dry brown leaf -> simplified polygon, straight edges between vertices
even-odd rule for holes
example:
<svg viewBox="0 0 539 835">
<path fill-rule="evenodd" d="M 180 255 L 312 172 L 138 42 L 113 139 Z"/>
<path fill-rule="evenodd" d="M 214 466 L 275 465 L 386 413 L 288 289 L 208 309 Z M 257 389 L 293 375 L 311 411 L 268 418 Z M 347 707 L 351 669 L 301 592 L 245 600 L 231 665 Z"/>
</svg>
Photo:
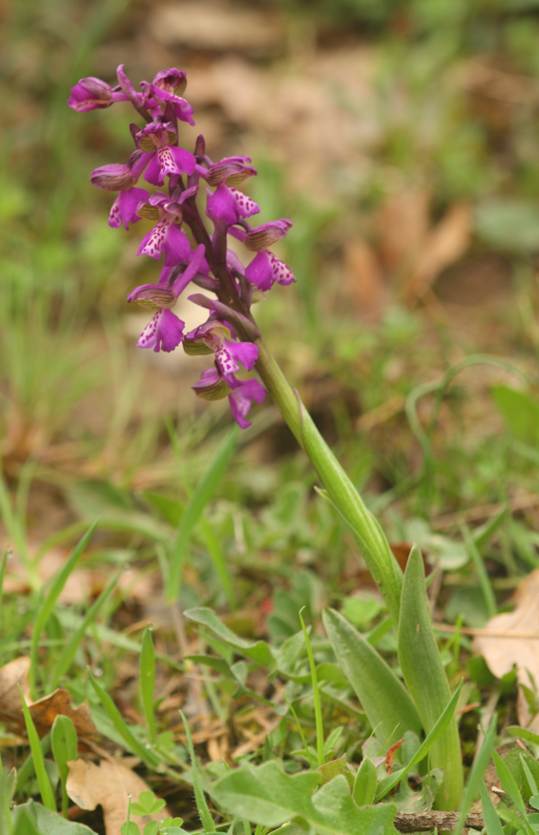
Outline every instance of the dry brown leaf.
<svg viewBox="0 0 539 835">
<path fill-rule="evenodd" d="M 359 239 L 348 243 L 345 250 L 344 279 L 342 285 L 344 295 L 348 304 L 352 303 L 361 317 L 370 321 L 379 321 L 387 300 L 387 288 L 378 259 L 371 246 L 365 241 Z"/>
<path fill-rule="evenodd" d="M 22 717 L 21 706 L 21 691 L 25 698 L 29 699 L 29 688 L 28 679 L 30 667 L 30 657 L 23 656 L 14 659 L 7 664 L 0 668 L 0 717 L 4 719 L 11 720 L 16 717 Z"/>
<path fill-rule="evenodd" d="M 89 707 L 84 703 L 77 707 L 72 706 L 70 695 L 67 690 L 60 688 L 29 705 L 31 715 L 40 733 L 46 732 L 52 725 L 57 715 L 61 714 L 70 718 L 75 726 L 79 738 L 83 738 L 96 735 L 98 731 L 91 717 Z"/>
<path fill-rule="evenodd" d="M 69 762 L 69 773 L 66 786 L 69 797 L 81 808 L 87 810 L 94 810 L 98 805 L 102 806 L 106 832 L 106 835 L 121 835 L 121 827 L 127 818 L 129 799 L 136 801 L 142 792 L 148 790 L 148 785 L 135 773 L 119 761 L 101 761 L 98 765 L 80 759 Z M 133 822 L 142 825 L 150 820 L 161 820 L 170 815 L 165 808 L 158 814 L 143 818 L 131 815 Z"/>
<path fill-rule="evenodd" d="M 190 48 L 212 50 L 223 52 L 239 50 L 248 53 L 278 49 L 282 41 L 282 28 L 267 13 L 263 13 L 249 7 L 242 7 L 217 0 L 205 0 L 204 4 L 196 0 L 184 0 L 180 3 L 176 2 L 167 4 L 155 9 L 150 17 L 150 28 L 155 38 L 162 43 L 171 45 L 184 44 Z"/>
<path fill-rule="evenodd" d="M 529 687 L 532 680 L 539 684 L 539 569 L 536 569 L 521 582 L 515 594 L 516 607 L 513 612 L 497 615 L 488 622 L 481 635 L 475 637 L 474 646 L 475 650 L 482 654 L 491 672 L 499 678 L 509 672 L 516 665 L 518 679 L 520 683 Z M 530 717 L 526 701 L 519 692 L 517 707 L 519 722 L 524 725 L 529 725 Z M 534 718 L 532 728 L 539 730 L 538 716 Z"/>
<path fill-rule="evenodd" d="M 390 195 L 380 208 L 375 221 L 376 236 L 380 255 L 386 268 L 398 271 L 406 271 L 415 263 L 427 236 L 429 227 L 430 194 L 424 189 L 410 189 Z"/>
<path fill-rule="evenodd" d="M 406 292 L 407 297 L 420 298 L 428 291 L 440 273 L 463 255 L 468 248 L 471 240 L 472 224 L 471 211 L 469 206 L 465 204 L 457 204 L 451 208 L 427 236 L 419 250 L 419 255 L 411 275 L 407 283 Z"/>
</svg>

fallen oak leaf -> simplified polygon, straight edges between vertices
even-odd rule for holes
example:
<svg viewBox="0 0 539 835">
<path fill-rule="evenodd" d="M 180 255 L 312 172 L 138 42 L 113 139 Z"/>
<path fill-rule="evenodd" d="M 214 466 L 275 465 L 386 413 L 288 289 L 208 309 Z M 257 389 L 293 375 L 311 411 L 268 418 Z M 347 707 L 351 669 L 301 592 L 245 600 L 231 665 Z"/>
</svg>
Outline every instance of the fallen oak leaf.
<svg viewBox="0 0 539 835">
<path fill-rule="evenodd" d="M 84 704 L 74 707 L 71 702 L 71 697 L 68 691 L 63 688 L 59 688 L 42 698 L 29 704 L 29 710 L 39 732 L 43 733 L 50 729 L 56 717 L 61 714 L 70 718 L 74 725 L 79 739 L 97 735 L 98 731 L 92 719 L 88 705 Z"/>
<path fill-rule="evenodd" d="M 30 658 L 26 656 L 22 656 L 12 660 L 0 668 L 0 718 L 4 719 L 11 722 L 19 718 L 22 725 L 21 700 L 21 692 L 27 701 L 29 700 L 29 680 Z"/>
<path fill-rule="evenodd" d="M 81 809 L 94 810 L 98 805 L 102 806 L 106 835 L 121 835 L 121 828 L 128 818 L 129 801 L 136 801 L 143 792 L 148 791 L 148 785 L 134 772 L 119 761 L 101 761 L 98 765 L 81 759 L 68 762 L 69 773 L 66 786 L 67 794 Z M 157 813 L 149 816 L 140 817 L 131 813 L 130 820 L 142 826 L 151 820 L 163 820 L 170 816 L 166 807 Z"/>
<path fill-rule="evenodd" d="M 531 682 L 539 683 L 539 569 L 536 569 L 519 584 L 514 597 L 516 605 L 512 612 L 497 615 L 490 620 L 474 640 L 474 649 L 482 655 L 492 673 L 500 679 L 516 665 L 518 682 L 528 688 Z M 520 688 L 517 706 L 517 712 L 520 724 L 529 726 L 531 718 L 527 703 Z M 537 716 L 530 727 L 539 730 L 539 722 Z"/>
</svg>

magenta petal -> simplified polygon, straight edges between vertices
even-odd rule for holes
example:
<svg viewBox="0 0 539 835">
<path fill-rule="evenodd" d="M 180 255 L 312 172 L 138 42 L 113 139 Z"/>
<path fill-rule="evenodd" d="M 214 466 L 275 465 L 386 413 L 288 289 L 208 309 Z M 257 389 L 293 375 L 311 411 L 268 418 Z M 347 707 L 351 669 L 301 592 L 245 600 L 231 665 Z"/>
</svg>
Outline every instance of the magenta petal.
<svg viewBox="0 0 539 835">
<path fill-rule="evenodd" d="M 248 218 L 260 212 L 260 207 L 254 200 L 235 188 L 229 188 L 234 197 L 238 214 L 240 218 Z"/>
<path fill-rule="evenodd" d="M 163 250 L 165 257 L 165 264 L 168 266 L 173 266 L 177 264 L 189 262 L 191 254 L 191 246 L 187 236 L 175 223 L 171 223 L 168 228 L 168 232 L 163 246 Z"/>
<path fill-rule="evenodd" d="M 237 424 L 243 429 L 250 427 L 252 423 L 246 418 L 249 412 L 253 402 L 260 403 L 264 401 L 266 395 L 266 391 L 263 385 L 257 379 L 252 379 L 243 382 L 234 387 L 231 392 L 228 399 L 232 414 Z"/>
<path fill-rule="evenodd" d="M 258 358 L 259 353 L 257 345 L 255 343 L 247 342 L 237 342 L 225 341 L 223 344 L 226 349 L 232 356 L 235 360 L 243 365 L 245 369 L 250 370 L 253 368 Z"/>
<path fill-rule="evenodd" d="M 147 255 L 152 258 L 159 259 L 166 240 L 170 224 L 166 221 L 161 220 L 144 236 L 137 251 L 137 255 Z"/>
<path fill-rule="evenodd" d="M 270 261 L 271 261 L 273 278 L 276 282 L 282 285 L 288 285 L 296 281 L 294 274 L 288 265 L 276 257 L 273 253 L 269 253 Z"/>
<path fill-rule="evenodd" d="M 245 276 L 249 282 L 260 290 L 265 291 L 269 290 L 272 286 L 274 282 L 274 275 L 270 255 L 267 251 L 263 250 L 254 257 L 245 270 Z"/>
<path fill-rule="evenodd" d="M 293 223 L 289 219 L 283 218 L 263 224 L 253 228 L 247 233 L 245 241 L 248 248 L 257 251 L 262 249 L 266 249 L 278 240 L 287 234 Z"/>
<path fill-rule="evenodd" d="M 175 146 L 171 146 L 171 150 L 176 162 L 179 173 L 184 173 L 189 175 L 195 172 L 196 160 L 193 154 L 183 148 Z"/>
<path fill-rule="evenodd" d="M 139 347 L 147 349 L 152 349 L 156 352 L 162 351 L 169 352 L 175 349 L 181 342 L 183 338 L 184 322 L 168 309 L 164 309 L 156 312 L 141 334 L 137 343 Z"/>
<path fill-rule="evenodd" d="M 164 181 L 164 176 L 156 153 L 155 152 L 151 154 L 151 159 L 145 171 L 144 179 L 150 184 L 158 186 L 162 185 Z"/>
<path fill-rule="evenodd" d="M 215 224 L 227 227 L 238 222 L 239 217 L 235 199 L 232 191 L 222 183 L 214 192 L 208 195 L 207 200 L 207 215 Z"/>
<path fill-rule="evenodd" d="M 220 378 L 218 373 L 215 368 L 211 368 L 204 371 L 201 375 L 199 379 L 193 386 L 194 389 L 202 389 L 213 386 L 218 383 Z"/>
<path fill-rule="evenodd" d="M 144 189 L 135 187 L 121 191 L 117 198 L 118 206 L 118 211 L 121 222 L 127 229 L 130 224 L 139 220 L 140 218 L 137 213 L 139 205 L 147 199 L 149 193 Z"/>
<path fill-rule="evenodd" d="M 206 264 L 204 245 L 200 244 L 194 251 L 191 257 L 188 265 L 185 270 L 175 281 L 172 290 L 176 298 L 194 278 L 199 274 Z"/>
</svg>

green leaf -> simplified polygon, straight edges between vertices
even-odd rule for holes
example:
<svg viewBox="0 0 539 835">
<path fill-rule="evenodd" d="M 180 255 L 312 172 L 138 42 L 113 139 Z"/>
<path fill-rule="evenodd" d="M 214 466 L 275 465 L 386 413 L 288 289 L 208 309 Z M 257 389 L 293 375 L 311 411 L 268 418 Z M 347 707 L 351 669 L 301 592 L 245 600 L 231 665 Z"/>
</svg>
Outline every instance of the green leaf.
<svg viewBox="0 0 539 835">
<path fill-rule="evenodd" d="M 434 635 L 426 590 L 423 560 L 418 550 L 414 548 L 409 557 L 404 577 L 398 635 L 398 649 L 400 664 L 408 690 L 413 699 L 426 733 L 432 731 L 451 699 L 449 686 Z M 454 717 L 430 751 L 430 763 L 433 768 L 441 768 L 444 773 L 443 782 L 437 797 L 438 808 L 455 809 L 460 805 L 463 786 L 462 761 L 457 721 Z"/>
<path fill-rule="evenodd" d="M 40 794 L 44 804 L 50 811 L 56 811 L 56 806 L 53 789 L 50 780 L 46 767 L 39 736 L 29 709 L 24 698 L 21 693 L 22 705 L 22 710 L 31 752 L 34 769 Z"/>
<path fill-rule="evenodd" d="M 199 482 L 182 514 L 173 546 L 171 552 L 169 573 L 166 584 L 166 591 L 169 602 L 176 600 L 178 596 L 182 580 L 184 566 L 192 533 L 206 507 L 213 497 L 227 470 L 237 447 L 238 439 L 238 433 L 235 427 L 227 436 L 218 450 L 207 471 Z"/>
<path fill-rule="evenodd" d="M 497 717 L 495 714 L 490 723 L 484 738 L 482 746 L 474 760 L 472 767 L 469 774 L 460 809 L 458 822 L 455 831 L 455 835 L 461 835 L 465 825 L 465 821 L 473 803 L 480 793 L 481 788 L 484 784 L 484 776 L 490 761 L 495 744 L 496 738 L 496 729 Z"/>
<path fill-rule="evenodd" d="M 196 607 L 185 611 L 185 617 L 208 628 L 212 633 L 231 647 L 238 653 L 252 660 L 257 664 L 272 669 L 275 665 L 275 659 L 270 645 L 264 641 L 252 641 L 241 638 L 226 626 L 212 610 L 206 607 Z"/>
<path fill-rule="evenodd" d="M 501 823 L 491 799 L 490 798 L 488 790 L 484 783 L 480 787 L 480 793 L 482 805 L 484 821 L 487 835 L 504 835 L 504 831 Z"/>
<path fill-rule="evenodd" d="M 36 835 L 95 835 L 94 831 L 83 824 L 69 821 L 65 819 L 60 815 L 31 800 L 14 808 L 14 817 L 17 827 L 20 821 L 29 822 L 34 826 Z M 34 831 L 29 828 L 24 830 L 21 826 L 20 832 L 16 827 L 14 835 L 34 835 Z"/>
<path fill-rule="evenodd" d="M 375 734 L 385 746 L 391 745 L 409 729 L 419 735 L 422 728 L 420 719 L 416 709 L 402 683 L 373 646 L 344 618 L 336 611 L 330 609 L 323 613 L 323 622 L 340 667 L 350 683 L 366 713 Z"/>
<path fill-rule="evenodd" d="M 528 392 L 503 385 L 497 385 L 492 388 L 493 399 L 507 426 L 512 434 L 520 441 L 535 446 L 539 441 L 539 400 Z"/>
<path fill-rule="evenodd" d="M 78 742 L 76 729 L 71 719 L 67 716 L 59 714 L 55 718 L 51 730 L 51 747 L 56 765 L 59 773 L 62 791 L 62 812 L 65 813 L 68 807 L 68 798 L 66 790 L 66 785 L 68 774 L 68 762 L 77 758 L 78 752 Z"/>
<path fill-rule="evenodd" d="M 376 795 L 377 783 L 377 778 L 376 769 L 373 763 L 369 758 L 365 757 L 362 761 L 355 776 L 352 793 L 354 799 L 358 806 L 367 806 L 373 803 Z"/>
<path fill-rule="evenodd" d="M 477 234 L 485 242 L 497 250 L 514 253 L 532 253 L 539 250 L 539 210 L 535 202 L 527 202 L 523 200 L 505 200 L 490 200 L 477 208 L 475 217 Z"/>
<path fill-rule="evenodd" d="M 157 725 L 155 713 L 155 696 L 156 662 L 152 633 L 151 628 L 146 628 L 143 634 L 139 668 L 139 694 L 148 733 L 151 742 L 154 743 L 157 736 Z"/>
<path fill-rule="evenodd" d="M 30 654 L 31 662 L 29 678 L 31 691 L 34 699 L 37 680 L 38 658 L 41 634 L 69 577 L 87 546 L 97 525 L 93 524 L 83 536 L 73 550 L 60 571 L 56 574 L 35 615 L 34 626 L 32 633 Z"/>
<path fill-rule="evenodd" d="M 383 805 L 360 809 L 353 802 L 348 783 L 344 776 L 339 775 L 318 789 L 320 774 L 305 771 L 295 775 L 287 775 L 277 762 L 271 761 L 257 767 L 244 764 L 214 784 L 212 793 L 216 801 L 231 813 L 267 827 L 275 827 L 297 817 L 303 819 L 322 835 L 394 835 L 396 831 L 392 824 L 396 809 L 393 805 Z"/>
</svg>

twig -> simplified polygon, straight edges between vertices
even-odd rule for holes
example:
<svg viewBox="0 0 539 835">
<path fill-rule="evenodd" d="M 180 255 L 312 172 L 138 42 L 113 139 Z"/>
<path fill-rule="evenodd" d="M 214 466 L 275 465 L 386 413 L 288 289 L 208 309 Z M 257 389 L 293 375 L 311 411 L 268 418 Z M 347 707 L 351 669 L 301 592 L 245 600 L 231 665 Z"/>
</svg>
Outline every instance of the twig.
<svg viewBox="0 0 539 835">
<path fill-rule="evenodd" d="M 400 832 L 409 832 L 430 831 L 436 829 L 449 832 L 453 830 L 457 823 L 459 816 L 459 812 L 443 811 L 427 811 L 429 812 L 409 813 L 397 813 L 394 822 L 396 829 Z M 481 814 L 473 813 L 466 817 L 465 826 L 472 829 L 481 830 L 485 826 Z"/>
</svg>

